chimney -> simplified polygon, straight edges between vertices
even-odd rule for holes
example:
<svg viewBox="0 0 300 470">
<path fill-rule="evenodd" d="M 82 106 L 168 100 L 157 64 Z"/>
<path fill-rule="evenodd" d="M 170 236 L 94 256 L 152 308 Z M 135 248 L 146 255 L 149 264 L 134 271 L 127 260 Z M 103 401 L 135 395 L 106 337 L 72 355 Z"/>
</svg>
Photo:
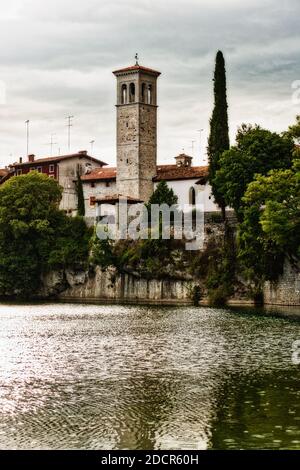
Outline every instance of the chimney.
<svg viewBox="0 0 300 470">
<path fill-rule="evenodd" d="M 78 152 L 78 154 L 86 156 L 84 155 L 87 155 L 87 151 L 86 150 L 82 150 Z"/>
<path fill-rule="evenodd" d="M 28 154 L 28 162 L 30 162 L 30 163 L 34 162 L 35 156 L 34 154 L 30 154 L 29 156 Z"/>
<path fill-rule="evenodd" d="M 22 164 L 22 157 L 19 158 L 19 163 Z"/>
</svg>

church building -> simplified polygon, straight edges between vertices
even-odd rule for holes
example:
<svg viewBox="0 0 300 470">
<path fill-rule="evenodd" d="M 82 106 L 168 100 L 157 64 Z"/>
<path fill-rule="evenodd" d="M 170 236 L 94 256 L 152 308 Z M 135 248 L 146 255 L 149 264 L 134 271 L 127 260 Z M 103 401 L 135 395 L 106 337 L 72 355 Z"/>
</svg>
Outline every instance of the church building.
<svg viewBox="0 0 300 470">
<path fill-rule="evenodd" d="M 106 166 L 93 169 L 82 176 L 85 202 L 86 216 L 91 223 L 101 214 L 101 206 L 108 204 L 117 204 L 122 199 L 127 199 L 128 203 L 147 202 L 155 189 L 159 181 L 164 180 L 178 197 L 178 204 L 182 206 L 186 204 L 194 205 L 201 204 L 205 212 L 214 212 L 220 210 L 213 200 L 208 182 L 208 166 L 193 166 L 193 157 L 183 154 L 176 156 L 174 164 L 162 165 L 157 164 L 157 82 L 160 72 L 137 64 L 113 72 L 117 82 L 117 134 L 116 138 L 117 148 L 117 167 Z"/>
</svg>

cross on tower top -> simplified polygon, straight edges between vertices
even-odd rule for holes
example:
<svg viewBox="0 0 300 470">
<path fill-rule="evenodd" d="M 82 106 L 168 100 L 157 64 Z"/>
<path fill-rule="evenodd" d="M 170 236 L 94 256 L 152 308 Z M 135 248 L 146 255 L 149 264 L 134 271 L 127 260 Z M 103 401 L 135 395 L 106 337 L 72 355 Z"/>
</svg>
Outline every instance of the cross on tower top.
<svg viewBox="0 0 300 470">
<path fill-rule="evenodd" d="M 138 63 L 139 57 L 137 52 L 135 56 L 136 64 L 134 64 L 138 66 L 140 64 Z"/>
</svg>

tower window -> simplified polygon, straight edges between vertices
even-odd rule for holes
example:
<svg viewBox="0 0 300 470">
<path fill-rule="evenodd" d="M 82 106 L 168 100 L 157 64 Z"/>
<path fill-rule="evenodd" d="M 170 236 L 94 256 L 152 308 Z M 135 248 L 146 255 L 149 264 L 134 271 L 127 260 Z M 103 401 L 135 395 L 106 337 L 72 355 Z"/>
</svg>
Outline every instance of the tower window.
<svg viewBox="0 0 300 470">
<path fill-rule="evenodd" d="M 147 102 L 148 104 L 152 104 L 152 86 L 153 85 L 149 84 L 147 90 Z"/>
<path fill-rule="evenodd" d="M 146 84 L 144 83 L 142 83 L 141 94 L 141 100 L 144 104 L 146 101 Z"/>
<path fill-rule="evenodd" d="M 135 102 L 135 85 L 134 83 L 130 83 L 129 89 L 130 91 L 129 99 L 130 103 Z"/>
<path fill-rule="evenodd" d="M 121 102 L 122 104 L 126 104 L 127 102 L 127 85 L 125 84 L 123 84 L 121 88 Z"/>
<path fill-rule="evenodd" d="M 196 203 L 196 195 L 195 188 L 193 187 L 191 187 L 189 191 L 189 204 L 194 206 Z"/>
</svg>

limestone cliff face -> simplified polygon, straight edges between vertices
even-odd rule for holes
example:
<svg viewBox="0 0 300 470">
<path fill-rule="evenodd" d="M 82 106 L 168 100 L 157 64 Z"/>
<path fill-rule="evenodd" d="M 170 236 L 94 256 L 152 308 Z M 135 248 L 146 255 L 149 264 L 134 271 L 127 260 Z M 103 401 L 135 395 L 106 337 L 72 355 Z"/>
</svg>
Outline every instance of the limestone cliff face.
<svg viewBox="0 0 300 470">
<path fill-rule="evenodd" d="M 113 267 L 104 271 L 98 266 L 93 273 L 81 271 L 75 272 L 68 270 L 65 272 L 53 272 L 43 277 L 43 288 L 39 295 L 43 297 L 53 297 L 64 300 L 70 300 L 120 302 L 130 302 L 166 304 L 189 304 L 192 302 L 191 297 L 191 291 L 195 283 L 193 281 L 177 280 L 160 280 L 139 278 L 129 274 L 118 274 Z"/>
</svg>

